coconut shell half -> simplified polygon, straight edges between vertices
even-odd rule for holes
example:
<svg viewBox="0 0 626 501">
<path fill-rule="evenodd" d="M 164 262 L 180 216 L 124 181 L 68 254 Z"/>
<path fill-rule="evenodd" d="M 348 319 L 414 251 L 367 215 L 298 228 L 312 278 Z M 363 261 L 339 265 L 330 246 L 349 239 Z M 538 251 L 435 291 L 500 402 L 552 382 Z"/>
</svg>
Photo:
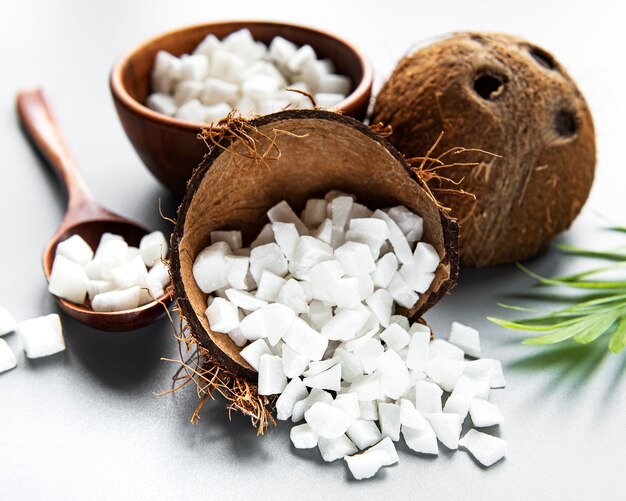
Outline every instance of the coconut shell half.
<svg viewBox="0 0 626 501">
<path fill-rule="evenodd" d="M 186 321 L 192 335 L 224 369 L 251 382 L 256 382 L 257 374 L 239 354 L 240 350 L 226 334 L 212 332 L 205 315 L 207 296 L 196 284 L 191 270 L 196 257 L 210 242 L 210 232 L 214 230 L 242 230 L 245 245 L 255 237 L 267 221 L 266 210 L 284 199 L 299 213 L 309 198 L 322 196 L 333 188 L 355 194 L 358 201 L 374 209 L 402 204 L 424 218 L 424 240 L 435 247 L 442 259 L 430 291 L 422 295 L 414 307 L 403 313 L 412 318 L 419 317 L 453 287 L 457 280 L 458 266 L 458 225 L 443 212 L 397 151 L 381 136 L 360 122 L 331 112 L 304 110 L 278 112 L 249 122 L 233 122 L 195 172 L 179 210 L 171 247 L 171 271 L 180 313 Z"/>
</svg>

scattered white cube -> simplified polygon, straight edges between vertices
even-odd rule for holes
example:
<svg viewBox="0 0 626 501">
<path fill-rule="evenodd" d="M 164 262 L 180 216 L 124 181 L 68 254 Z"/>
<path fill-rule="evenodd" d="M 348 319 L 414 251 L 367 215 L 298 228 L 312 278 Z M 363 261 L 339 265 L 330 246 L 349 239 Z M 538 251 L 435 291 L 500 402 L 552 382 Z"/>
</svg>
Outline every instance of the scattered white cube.
<svg viewBox="0 0 626 501">
<path fill-rule="evenodd" d="M 16 330 L 21 342 L 25 353 L 28 358 L 38 358 L 52 355 L 65 350 L 65 344 L 60 317 L 57 313 L 39 317 L 24 321 L 19 323 Z"/>
<path fill-rule="evenodd" d="M 0 373 L 7 371 L 16 367 L 17 365 L 17 361 L 15 356 L 8 344 L 4 339 L 0 339 Z"/>
</svg>

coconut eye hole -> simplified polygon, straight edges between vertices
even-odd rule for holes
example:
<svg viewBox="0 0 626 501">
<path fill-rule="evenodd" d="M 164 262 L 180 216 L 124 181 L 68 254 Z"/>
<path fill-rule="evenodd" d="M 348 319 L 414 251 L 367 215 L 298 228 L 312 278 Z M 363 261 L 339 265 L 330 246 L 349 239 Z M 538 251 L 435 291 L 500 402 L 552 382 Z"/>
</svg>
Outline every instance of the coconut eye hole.
<svg viewBox="0 0 626 501">
<path fill-rule="evenodd" d="M 540 48 L 531 45 L 528 49 L 530 55 L 542 66 L 548 69 L 552 70 L 556 70 L 556 64 L 554 59 L 551 54 Z"/>
<path fill-rule="evenodd" d="M 562 137 L 568 138 L 573 136 L 577 133 L 578 129 L 578 122 L 574 113 L 568 110 L 561 110 L 556 114 L 555 119 L 555 128 L 557 133 Z"/>
<path fill-rule="evenodd" d="M 492 74 L 493 73 L 484 72 L 477 75 L 474 81 L 474 91 L 482 98 L 486 100 L 492 100 L 496 98 L 504 92 L 504 87 L 507 81 L 508 80 L 504 77 Z"/>
</svg>

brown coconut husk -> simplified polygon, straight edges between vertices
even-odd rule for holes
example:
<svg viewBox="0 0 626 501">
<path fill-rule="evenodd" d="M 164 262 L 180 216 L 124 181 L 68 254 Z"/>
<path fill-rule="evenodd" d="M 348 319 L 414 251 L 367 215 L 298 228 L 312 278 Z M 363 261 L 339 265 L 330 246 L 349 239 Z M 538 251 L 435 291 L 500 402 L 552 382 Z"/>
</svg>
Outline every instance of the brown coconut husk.
<svg viewBox="0 0 626 501">
<path fill-rule="evenodd" d="M 390 124 L 394 129 L 389 141 L 407 156 L 421 156 L 441 133 L 445 133 L 434 156 L 459 144 L 496 153 L 498 157 L 468 150 L 456 157 L 459 163 L 480 163 L 477 168 L 461 165 L 446 170 L 445 176 L 455 183 L 441 179 L 432 179 L 429 183 L 442 203 L 452 209 L 451 215 L 459 219 L 461 232 L 461 261 L 478 267 L 524 260 L 543 252 L 553 237 L 568 227 L 580 211 L 589 193 L 595 170 L 595 139 L 592 118 L 586 103 L 576 84 L 559 62 L 549 53 L 525 40 L 507 35 L 472 33 L 459 33 L 425 47 L 406 57 L 400 62 L 377 96 L 372 119 Z M 458 188 L 475 195 L 476 200 L 455 194 Z"/>
<path fill-rule="evenodd" d="M 415 306 L 401 312 L 412 319 L 418 319 L 455 285 L 458 273 L 458 226 L 434 198 L 419 175 L 419 169 L 412 169 L 398 152 L 379 134 L 358 121 L 334 113 L 316 110 L 281 111 L 251 121 L 229 118 L 218 133 L 208 132 L 204 136 L 211 150 L 194 174 L 180 208 L 171 241 L 171 270 L 178 309 L 182 323 L 179 339 L 189 351 L 198 348 L 199 356 L 185 368 L 187 379 L 193 379 L 203 399 L 214 390 L 230 401 L 230 407 L 250 415 L 261 432 L 273 419 L 271 415 L 274 399 L 257 395 L 256 387 L 257 373 L 239 354 L 240 350 L 227 335 L 212 332 L 205 315 L 207 295 L 198 288 L 192 274 L 192 265 L 198 253 L 210 243 L 210 232 L 219 229 L 237 229 L 242 231 L 244 242 L 250 242 L 267 221 L 266 210 L 284 199 L 298 212 L 309 198 L 322 196 L 332 188 L 354 193 L 359 201 L 374 209 L 403 204 L 424 218 L 424 241 L 431 243 L 442 258 L 430 290 L 422 295 Z"/>
</svg>

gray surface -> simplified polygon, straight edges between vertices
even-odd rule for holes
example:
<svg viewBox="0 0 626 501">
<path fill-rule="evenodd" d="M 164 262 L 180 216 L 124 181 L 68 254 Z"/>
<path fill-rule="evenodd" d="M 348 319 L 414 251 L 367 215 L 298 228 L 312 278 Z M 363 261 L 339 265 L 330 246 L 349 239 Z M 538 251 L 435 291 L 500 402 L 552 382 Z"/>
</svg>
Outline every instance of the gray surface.
<svg viewBox="0 0 626 501">
<path fill-rule="evenodd" d="M 519 345 L 520 337 L 491 326 L 483 317 L 497 312 L 495 303 L 531 283 L 511 266 L 491 270 L 463 270 L 460 286 L 427 316 L 440 332 L 454 319 L 482 329 L 484 354 L 503 359 L 508 387 L 492 394 L 508 420 L 501 430 L 510 445 L 507 459 L 487 470 L 478 466 L 465 452 L 449 453 L 443 449 L 438 459 L 423 459 L 402 450 L 399 464 L 366 483 L 352 482 L 343 464 L 323 464 L 315 454 L 291 449 L 286 425 L 272 431 L 267 438 L 257 438 L 245 419 L 235 415 L 230 423 L 221 401 L 207 404 L 197 427 L 188 423 L 196 402 L 192 390 L 158 398 L 152 392 L 166 390 L 175 367 L 159 359 L 177 354 L 170 327 L 165 321 L 135 333 L 111 334 L 89 330 L 64 316 L 68 352 L 36 362 L 19 355 L 19 368 L 0 376 L 0 499 L 224 499 L 310 499 L 326 497 L 421 499 L 623 499 L 623 466 L 626 462 L 626 399 L 626 358 L 608 354 L 603 339 L 595 346 L 540 349 Z M 624 124 L 623 14 L 615 10 L 618 2 L 499 2 L 429 2 L 315 2 L 305 6 L 289 2 L 245 2 L 159 1 L 60 2 L 2 1 L 0 11 L 0 52 L 3 66 L 0 102 L 1 173 L 0 194 L 2 226 L 0 303 L 22 319 L 56 310 L 39 265 L 42 250 L 65 210 L 61 191 L 33 154 L 17 128 L 12 103 L 16 88 L 39 83 L 48 91 L 75 156 L 99 199 L 110 207 L 154 227 L 169 228 L 157 215 L 158 198 L 162 199 L 166 214 L 173 214 L 175 202 L 147 173 L 130 147 L 115 116 L 106 84 L 111 63 L 126 47 L 163 30 L 190 23 L 239 17 L 293 20 L 325 28 L 351 38 L 370 54 L 380 77 L 411 43 L 449 30 L 480 29 L 520 33 L 551 49 L 572 72 L 592 106 L 599 135 L 599 174 L 585 214 L 562 240 L 600 246 L 610 242 L 597 213 L 609 214 L 625 224 L 623 144 Z M 539 271 L 548 273 L 568 270 L 554 253 L 531 263 Z M 4 338 L 19 353 L 19 342 L 14 334 Z"/>
</svg>

